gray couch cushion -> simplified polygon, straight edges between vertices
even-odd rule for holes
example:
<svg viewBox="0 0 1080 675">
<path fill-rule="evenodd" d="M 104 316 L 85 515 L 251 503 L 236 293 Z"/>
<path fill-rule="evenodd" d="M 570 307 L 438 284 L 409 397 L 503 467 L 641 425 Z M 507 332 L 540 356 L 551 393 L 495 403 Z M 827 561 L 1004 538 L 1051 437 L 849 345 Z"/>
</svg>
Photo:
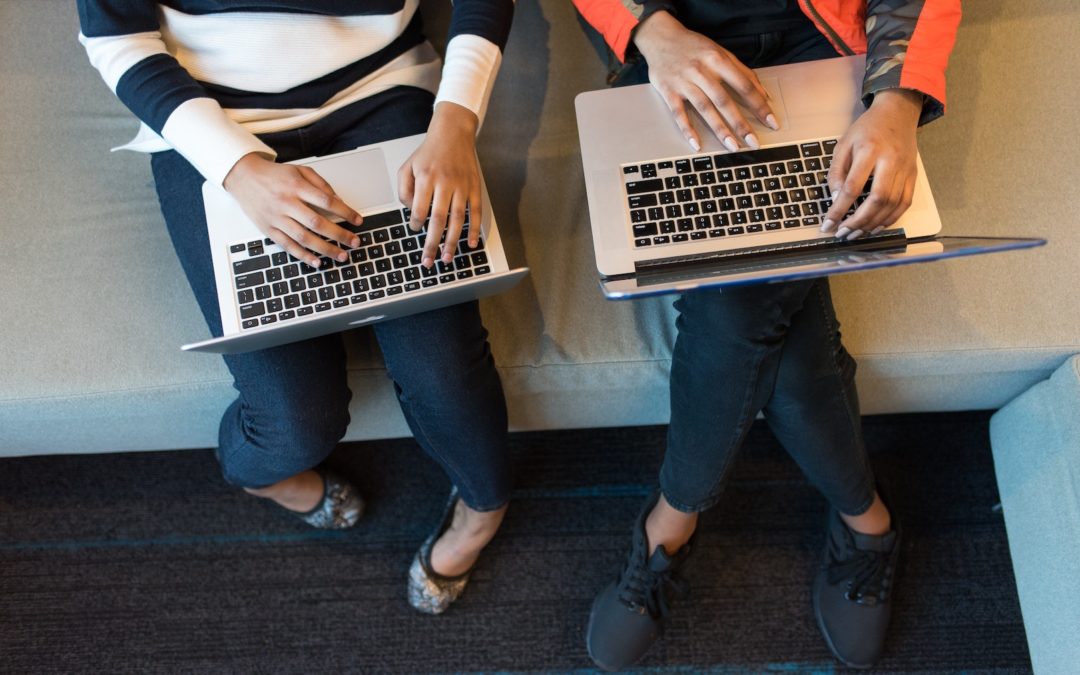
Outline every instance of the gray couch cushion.
<svg viewBox="0 0 1080 675">
<path fill-rule="evenodd" d="M 5 95 L 0 98 L 0 204 L 0 231 L 7 246 L 0 270 L 0 455 L 213 446 L 219 412 L 234 393 L 218 357 L 180 353 L 178 344 L 206 336 L 206 329 L 168 244 L 144 156 L 107 152 L 130 137 L 137 125 L 91 69 L 77 41 L 76 11 L 69 0 L 0 3 L 0 59 Z M 1080 346 L 1076 272 L 1071 257 L 1080 241 L 1071 206 L 1060 197 L 1071 192 L 1069 151 L 1076 149 L 1068 89 L 1042 76 L 1052 57 L 1036 44 L 1071 44 L 1080 7 L 1044 0 L 1022 10 L 990 0 L 970 6 L 951 72 L 950 115 L 922 132 L 925 161 L 949 232 L 1047 235 L 1053 242 L 1048 249 L 841 278 L 834 285 L 846 342 L 861 362 L 859 379 L 866 412 L 997 407 L 1045 375 Z M 604 73 L 565 0 L 520 3 L 502 72 L 481 138 L 481 158 L 512 263 L 529 265 L 534 273 L 516 289 L 481 305 L 506 387 L 514 429 L 659 423 L 667 420 L 667 370 L 673 337 L 671 299 L 607 303 L 597 291 L 573 114 L 574 94 L 603 86 Z M 350 336 L 350 381 L 355 393 L 349 439 L 408 434 L 367 332 Z M 1052 56 L 1061 73 L 1078 64 L 1076 52 L 1061 49 Z"/>
</svg>

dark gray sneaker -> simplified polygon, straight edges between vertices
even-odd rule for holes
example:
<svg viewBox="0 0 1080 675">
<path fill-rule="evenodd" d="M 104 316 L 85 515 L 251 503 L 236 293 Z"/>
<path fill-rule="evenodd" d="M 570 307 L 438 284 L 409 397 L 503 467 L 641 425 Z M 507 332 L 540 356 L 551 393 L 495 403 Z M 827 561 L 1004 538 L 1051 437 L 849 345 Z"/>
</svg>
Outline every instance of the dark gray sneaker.
<svg viewBox="0 0 1080 675">
<path fill-rule="evenodd" d="M 900 546 L 900 528 L 892 511 L 893 531 L 879 536 L 860 534 L 849 529 L 835 509 L 830 509 L 827 524 L 827 538 L 823 563 L 817 574 L 813 591 L 813 602 L 816 620 L 828 646 L 838 660 L 853 668 L 870 668 L 881 658 L 890 619 L 894 577 Z"/>
<path fill-rule="evenodd" d="M 592 607 L 587 633 L 587 648 L 594 662 L 604 670 L 613 671 L 628 667 L 640 659 L 661 634 L 673 599 L 685 596 L 689 586 L 676 572 L 691 551 L 689 543 L 673 556 L 668 556 L 663 547 L 658 546 L 650 557 L 647 553 L 647 541 L 645 531 L 645 519 L 658 499 L 655 495 L 641 512 L 635 524 L 631 551 L 618 577 L 597 596 Z"/>
</svg>

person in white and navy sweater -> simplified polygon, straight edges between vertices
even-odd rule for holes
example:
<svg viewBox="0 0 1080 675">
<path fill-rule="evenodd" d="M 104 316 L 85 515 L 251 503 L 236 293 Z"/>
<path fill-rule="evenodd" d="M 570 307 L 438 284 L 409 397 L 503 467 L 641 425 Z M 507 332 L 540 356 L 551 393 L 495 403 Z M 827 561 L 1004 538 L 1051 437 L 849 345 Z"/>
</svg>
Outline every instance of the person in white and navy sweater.
<svg viewBox="0 0 1080 675">
<path fill-rule="evenodd" d="M 474 146 L 510 28 L 514 0 L 455 0 L 444 65 L 424 36 L 415 0 L 78 0 L 80 39 L 106 83 L 143 124 L 126 149 L 148 152 L 166 225 L 189 282 L 213 334 L 222 334 L 200 187 L 205 179 L 225 187 L 266 235 L 305 263 L 317 268 L 324 257 L 342 260 L 348 253 L 323 238 L 355 246 L 357 237 L 320 214 L 320 209 L 356 224 L 361 220 L 313 170 L 281 163 L 423 132 L 428 136 L 399 172 L 399 190 L 417 229 L 431 211 L 423 264 L 452 259 L 468 204 L 478 210 L 480 178 Z M 461 594 L 475 561 L 500 526 L 511 491 L 505 402 L 476 301 L 372 326 L 407 420 L 421 447 L 442 465 L 454 485 L 445 517 L 416 555 L 409 576 L 409 601 L 421 611 L 439 613 Z M 225 358 L 240 395 L 222 417 L 217 455 L 227 481 L 281 505 L 316 527 L 341 528 L 355 524 L 364 504 L 354 487 L 319 466 L 342 437 L 349 422 L 345 354 L 341 334 Z M 474 245 L 478 227 L 467 233 Z"/>
</svg>

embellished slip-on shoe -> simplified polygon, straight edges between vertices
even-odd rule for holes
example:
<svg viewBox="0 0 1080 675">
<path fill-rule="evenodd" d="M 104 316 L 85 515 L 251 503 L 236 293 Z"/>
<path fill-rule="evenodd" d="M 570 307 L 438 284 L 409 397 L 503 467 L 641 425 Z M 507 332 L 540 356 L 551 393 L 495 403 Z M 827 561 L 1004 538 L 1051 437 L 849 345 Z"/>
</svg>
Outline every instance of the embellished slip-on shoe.
<svg viewBox="0 0 1080 675">
<path fill-rule="evenodd" d="M 308 512 L 288 511 L 313 527 L 323 529 L 346 529 L 354 526 L 363 513 L 365 505 L 356 488 L 338 475 L 321 467 L 314 468 L 322 479 L 324 488 L 322 500 Z"/>
<path fill-rule="evenodd" d="M 433 545 L 452 523 L 458 496 L 456 487 L 450 493 L 439 527 L 424 541 L 414 558 L 409 571 L 407 599 L 410 605 L 418 611 L 434 615 L 443 613 L 456 600 L 461 596 L 467 584 L 472 568 L 460 575 L 452 577 L 443 576 L 433 570 L 430 559 Z"/>
</svg>

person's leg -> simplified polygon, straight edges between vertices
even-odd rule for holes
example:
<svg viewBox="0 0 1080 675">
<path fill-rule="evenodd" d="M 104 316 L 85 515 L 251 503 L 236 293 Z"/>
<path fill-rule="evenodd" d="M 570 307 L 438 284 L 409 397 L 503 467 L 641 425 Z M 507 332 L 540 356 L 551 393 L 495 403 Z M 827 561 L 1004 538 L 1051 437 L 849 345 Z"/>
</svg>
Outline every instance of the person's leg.
<svg viewBox="0 0 1080 675">
<path fill-rule="evenodd" d="M 457 489 L 459 495 L 450 524 L 431 548 L 431 566 L 436 573 L 450 578 L 467 572 L 499 528 L 510 497 L 511 473 L 506 448 L 507 422 L 504 396 L 476 301 L 389 321 L 373 326 L 407 421 L 421 447 L 441 465 Z M 336 128 L 338 119 L 330 120 L 308 138 L 332 135 L 332 141 L 318 151 L 324 155 L 388 139 L 424 132 L 431 117 L 432 94 L 415 88 L 399 87 L 372 98 L 346 127 Z"/>
<path fill-rule="evenodd" d="M 227 482 L 271 498 L 293 511 L 306 511 L 319 502 L 325 492 L 322 478 L 310 470 L 329 454 L 343 434 L 349 420 L 347 407 L 350 396 L 344 376 L 344 353 L 339 336 L 330 336 L 256 352 L 224 356 L 239 396 L 222 415 L 217 455 Z M 170 151 L 152 155 L 152 167 L 161 207 L 175 250 L 211 332 L 220 336 L 221 325 L 201 191 L 203 177 L 177 153 Z"/>
</svg>

